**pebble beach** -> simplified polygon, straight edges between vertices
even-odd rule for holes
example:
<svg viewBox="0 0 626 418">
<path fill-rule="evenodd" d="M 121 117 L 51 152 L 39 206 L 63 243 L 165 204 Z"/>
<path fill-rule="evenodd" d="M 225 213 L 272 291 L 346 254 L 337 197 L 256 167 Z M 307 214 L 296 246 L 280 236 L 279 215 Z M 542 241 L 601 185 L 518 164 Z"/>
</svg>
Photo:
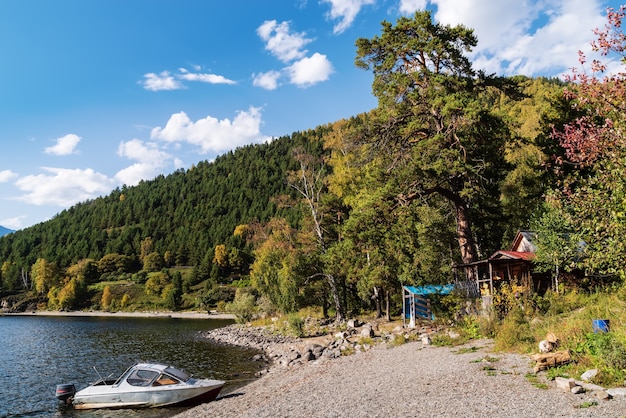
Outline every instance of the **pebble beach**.
<svg viewBox="0 0 626 418">
<path fill-rule="evenodd" d="M 271 366 L 270 372 L 246 385 L 222 394 L 215 401 L 197 406 L 176 416 L 178 418 L 221 417 L 450 417 L 626 417 L 626 399 L 622 397 L 606 400 L 597 400 L 591 392 L 576 395 L 562 391 L 540 373 L 537 380 L 531 380 L 532 362 L 528 356 L 492 352 L 492 340 L 478 340 L 459 347 L 436 347 L 416 341 L 393 347 L 377 345 L 367 351 L 332 359 L 321 359 L 294 367 Z"/>
</svg>

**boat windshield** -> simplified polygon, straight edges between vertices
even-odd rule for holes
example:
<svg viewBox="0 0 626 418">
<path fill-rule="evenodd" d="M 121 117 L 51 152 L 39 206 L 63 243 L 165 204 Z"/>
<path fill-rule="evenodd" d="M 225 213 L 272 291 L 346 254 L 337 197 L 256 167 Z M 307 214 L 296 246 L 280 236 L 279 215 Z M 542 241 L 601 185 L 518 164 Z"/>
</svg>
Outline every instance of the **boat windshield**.
<svg viewBox="0 0 626 418">
<path fill-rule="evenodd" d="M 149 386 L 156 377 L 157 377 L 159 373 L 155 371 L 149 370 L 140 369 L 136 369 L 129 375 L 126 381 L 133 386 Z"/>
<path fill-rule="evenodd" d="M 174 377 L 184 382 L 188 380 L 191 376 L 184 371 L 180 369 L 173 367 L 170 366 L 164 369 L 165 373 L 169 374 Z"/>
</svg>

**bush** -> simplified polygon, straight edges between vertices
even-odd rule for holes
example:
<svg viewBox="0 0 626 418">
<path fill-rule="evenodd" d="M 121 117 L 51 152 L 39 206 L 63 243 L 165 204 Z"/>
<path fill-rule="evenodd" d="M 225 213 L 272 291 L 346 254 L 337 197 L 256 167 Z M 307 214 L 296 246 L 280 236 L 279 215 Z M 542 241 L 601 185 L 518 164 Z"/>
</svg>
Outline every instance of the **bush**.
<svg viewBox="0 0 626 418">
<path fill-rule="evenodd" d="M 305 323 L 304 319 L 297 314 L 289 314 L 287 320 L 288 326 L 291 333 L 297 337 L 303 337 L 305 334 Z"/>
<path fill-rule="evenodd" d="M 612 333 L 587 333 L 582 341 L 575 348 L 574 353 L 580 356 L 589 356 L 592 360 L 592 364 L 602 372 L 599 378 L 599 383 L 609 383 L 615 381 L 623 381 L 626 374 L 626 342 L 621 338 Z"/>
<path fill-rule="evenodd" d="M 494 347 L 496 350 L 507 351 L 522 348 L 527 352 L 534 348 L 535 342 L 535 338 L 531 330 L 530 325 L 525 316 L 523 310 L 518 308 L 508 312 L 502 323 L 497 330 Z"/>
<path fill-rule="evenodd" d="M 234 314 L 238 323 L 246 323 L 252 320 L 256 311 L 256 296 L 246 289 L 240 288 L 236 290 L 234 301 L 225 305 L 225 310 Z"/>
</svg>

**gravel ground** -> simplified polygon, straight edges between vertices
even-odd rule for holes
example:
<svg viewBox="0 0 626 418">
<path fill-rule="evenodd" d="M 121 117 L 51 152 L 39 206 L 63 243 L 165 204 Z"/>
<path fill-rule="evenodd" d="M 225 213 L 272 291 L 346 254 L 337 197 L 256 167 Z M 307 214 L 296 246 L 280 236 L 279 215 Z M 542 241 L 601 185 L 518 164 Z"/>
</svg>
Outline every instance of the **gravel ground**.
<svg viewBox="0 0 626 418">
<path fill-rule="evenodd" d="M 481 340 L 456 348 L 424 346 L 419 342 L 412 342 L 393 348 L 377 346 L 366 352 L 331 360 L 320 360 L 290 369 L 273 367 L 269 374 L 229 393 L 225 393 L 215 401 L 190 409 L 176 418 L 209 417 L 409 417 L 626 417 L 626 398 L 617 398 L 606 401 L 596 400 L 591 393 L 576 395 L 559 391 L 551 381 L 548 389 L 537 389 L 525 376 L 533 370 L 529 357 L 510 354 L 492 353 L 490 340 Z M 585 408 L 585 402 L 597 404 Z"/>
</svg>

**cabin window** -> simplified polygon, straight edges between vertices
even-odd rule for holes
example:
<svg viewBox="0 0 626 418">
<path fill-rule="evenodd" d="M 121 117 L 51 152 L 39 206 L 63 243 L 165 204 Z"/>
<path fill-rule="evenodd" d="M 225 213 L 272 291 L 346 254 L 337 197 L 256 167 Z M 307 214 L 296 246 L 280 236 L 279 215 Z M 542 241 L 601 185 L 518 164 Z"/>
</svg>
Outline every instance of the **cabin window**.
<svg viewBox="0 0 626 418">
<path fill-rule="evenodd" d="M 134 370 L 127 379 L 127 381 L 130 385 L 137 386 L 149 386 L 150 384 L 158 374 L 157 372 L 148 370 Z"/>
<path fill-rule="evenodd" d="M 178 381 L 178 380 L 171 376 L 165 375 L 166 374 L 161 374 L 158 378 L 153 384 L 153 386 L 169 385 L 173 385 L 181 382 Z"/>
</svg>

